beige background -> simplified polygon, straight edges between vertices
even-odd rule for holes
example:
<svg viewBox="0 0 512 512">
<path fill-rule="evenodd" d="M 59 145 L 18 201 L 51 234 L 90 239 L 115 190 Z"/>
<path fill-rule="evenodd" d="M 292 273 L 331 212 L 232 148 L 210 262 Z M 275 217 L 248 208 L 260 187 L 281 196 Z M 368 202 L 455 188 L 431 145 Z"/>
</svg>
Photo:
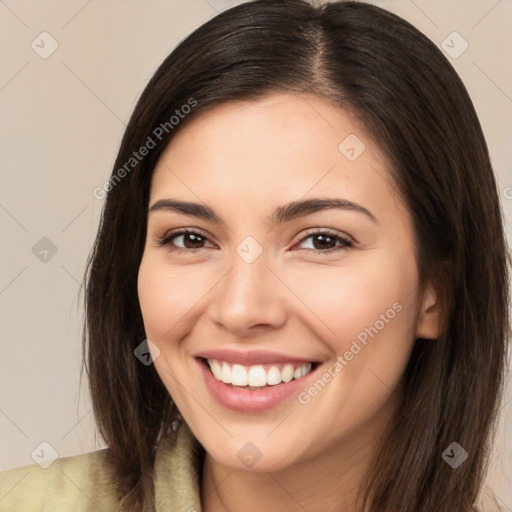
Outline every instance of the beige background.
<svg viewBox="0 0 512 512">
<path fill-rule="evenodd" d="M 93 197 L 93 190 L 108 179 L 127 120 L 142 89 L 160 63 L 181 39 L 216 13 L 241 1 L 204 0 L 140 1 L 129 0 L 49 1 L 0 1 L 0 73 L 1 147 L 0 221 L 2 237 L 0 280 L 0 470 L 34 463 L 30 454 L 46 440 L 61 457 L 87 452 L 104 446 L 94 438 L 95 429 L 85 379 L 79 395 L 79 371 L 81 363 L 81 283 L 86 257 L 92 246 L 103 202 Z M 481 119 L 498 179 L 510 241 L 512 212 L 511 128 L 512 122 L 512 70 L 509 62 L 512 45 L 512 1 L 378 0 L 372 2 L 405 17 L 442 47 L 445 40 L 454 48 L 450 52 L 461 51 L 466 40 L 469 48 L 456 58 L 449 57 L 465 83 Z M 504 401 L 493 463 L 488 481 L 506 510 L 512 510 L 512 395 L 509 387 Z M 48 56 L 53 44 L 59 47 Z"/>
</svg>

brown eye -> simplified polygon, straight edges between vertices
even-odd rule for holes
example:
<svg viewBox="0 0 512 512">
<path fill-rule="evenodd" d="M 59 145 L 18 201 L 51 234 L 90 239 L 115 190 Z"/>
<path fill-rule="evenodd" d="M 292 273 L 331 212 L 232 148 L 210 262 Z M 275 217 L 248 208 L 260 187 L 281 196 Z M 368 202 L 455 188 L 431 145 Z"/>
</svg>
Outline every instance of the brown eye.
<svg viewBox="0 0 512 512">
<path fill-rule="evenodd" d="M 181 231 L 165 235 L 158 243 L 163 246 L 169 246 L 169 250 L 175 250 L 179 252 L 183 250 L 191 250 L 204 248 L 203 244 L 208 240 L 204 235 L 198 232 L 190 230 L 181 230 Z"/>
<path fill-rule="evenodd" d="M 311 247 L 305 249 L 306 251 L 321 252 L 330 252 L 335 250 L 351 248 L 353 245 L 351 241 L 338 235 L 324 231 L 319 231 L 310 233 L 299 242 L 302 243 L 306 240 L 310 239 L 312 240 Z M 336 246 L 337 242 L 340 245 Z"/>
</svg>

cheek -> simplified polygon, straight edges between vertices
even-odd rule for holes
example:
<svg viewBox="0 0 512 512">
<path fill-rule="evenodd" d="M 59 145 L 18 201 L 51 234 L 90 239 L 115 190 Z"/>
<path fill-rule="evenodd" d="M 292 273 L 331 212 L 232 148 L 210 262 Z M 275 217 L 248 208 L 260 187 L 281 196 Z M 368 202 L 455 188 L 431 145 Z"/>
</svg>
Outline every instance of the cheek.
<svg viewBox="0 0 512 512">
<path fill-rule="evenodd" d="M 322 395 L 324 404 L 317 403 L 317 407 L 336 408 L 345 403 L 346 414 L 340 416 L 342 423 L 363 405 L 367 404 L 365 415 L 375 413 L 389 397 L 391 391 L 397 387 L 408 362 L 414 339 L 414 323 L 416 312 L 417 271 L 414 256 L 400 258 L 383 252 L 381 254 L 369 253 L 342 268 L 320 267 L 307 279 L 305 271 L 300 278 L 289 282 L 300 283 L 300 289 L 295 288 L 297 295 L 304 298 L 309 310 L 314 313 L 310 325 L 314 327 L 316 334 L 328 347 L 332 358 L 326 379 L 333 381 L 332 388 L 333 392 Z"/>
<path fill-rule="evenodd" d="M 147 336 L 156 340 L 161 340 L 169 335 L 171 329 L 174 337 L 177 332 L 172 328 L 176 325 L 179 329 L 180 321 L 184 320 L 205 294 L 204 282 L 196 272 L 188 272 L 184 269 L 173 268 L 165 265 L 154 258 L 144 257 L 140 266 L 138 278 L 138 295 Z"/>
<path fill-rule="evenodd" d="M 373 332 L 387 330 L 410 331 L 411 318 L 414 316 L 416 295 L 413 293 L 417 286 L 416 266 L 413 257 L 398 259 L 384 253 L 380 254 L 372 253 L 364 254 L 342 266 L 319 265 L 312 271 L 307 272 L 296 269 L 285 278 L 286 282 L 293 283 L 293 291 L 305 303 L 304 314 L 310 316 L 312 324 L 316 326 L 317 335 L 330 343 L 337 354 L 345 352 L 352 340 L 358 337 L 363 340 L 369 336 L 367 329 Z"/>
<path fill-rule="evenodd" d="M 414 322 L 416 313 L 417 289 L 417 273 L 414 259 L 378 258 L 373 253 L 372 264 L 335 268 L 326 267 L 322 272 L 315 272 L 311 281 L 303 279 L 294 281 L 300 283 L 300 290 L 295 288 L 297 295 L 306 298 L 308 308 L 315 313 L 310 325 L 317 326 L 317 337 L 329 347 L 332 358 L 325 372 L 319 378 L 328 383 L 326 392 L 321 391 L 321 398 L 314 398 L 318 393 L 310 387 L 304 400 L 311 396 L 311 402 L 320 416 L 331 417 L 329 411 L 336 410 L 340 412 L 333 420 L 333 431 L 340 431 L 342 425 L 347 428 L 355 428 L 358 423 L 362 424 L 381 409 L 398 385 L 409 359 L 414 340 Z"/>
<path fill-rule="evenodd" d="M 157 372 L 170 394 L 182 410 L 187 410 L 187 401 L 181 386 L 178 381 L 184 379 L 187 371 L 186 365 L 191 363 L 182 360 L 180 352 L 181 345 L 178 341 L 190 331 L 189 321 L 191 317 L 193 306 L 197 304 L 206 291 L 200 288 L 194 272 L 184 272 L 183 269 L 171 268 L 156 257 L 145 255 L 141 262 L 138 277 L 138 294 L 146 335 L 159 349 L 158 357 L 154 358 L 154 365 Z"/>
</svg>

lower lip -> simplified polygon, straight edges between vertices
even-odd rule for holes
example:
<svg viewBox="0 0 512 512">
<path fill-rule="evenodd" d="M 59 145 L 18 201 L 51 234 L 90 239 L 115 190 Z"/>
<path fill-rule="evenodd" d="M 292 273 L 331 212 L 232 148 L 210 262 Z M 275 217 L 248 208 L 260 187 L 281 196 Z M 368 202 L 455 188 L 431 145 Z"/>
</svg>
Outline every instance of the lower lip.
<svg viewBox="0 0 512 512">
<path fill-rule="evenodd" d="M 255 390 L 235 388 L 216 379 L 211 372 L 203 360 L 198 358 L 196 360 L 204 377 L 206 384 L 214 398 L 223 406 L 234 411 L 241 412 L 258 412 L 268 410 L 282 403 L 286 400 L 293 396 L 297 396 L 300 391 L 304 389 L 306 381 L 319 368 L 316 368 L 305 376 L 288 382 L 266 387 L 260 390 Z"/>
</svg>

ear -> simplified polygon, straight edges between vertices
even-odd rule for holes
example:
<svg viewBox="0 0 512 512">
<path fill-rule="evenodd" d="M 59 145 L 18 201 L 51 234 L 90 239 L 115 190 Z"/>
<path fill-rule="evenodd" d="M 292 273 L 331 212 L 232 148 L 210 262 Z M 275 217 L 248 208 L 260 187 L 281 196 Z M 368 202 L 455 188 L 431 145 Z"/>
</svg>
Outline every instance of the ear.
<svg viewBox="0 0 512 512">
<path fill-rule="evenodd" d="M 433 339 L 439 337 L 441 329 L 440 322 L 439 302 L 438 302 L 436 294 L 431 285 L 428 285 L 424 292 L 417 324 L 416 338 Z"/>
</svg>

